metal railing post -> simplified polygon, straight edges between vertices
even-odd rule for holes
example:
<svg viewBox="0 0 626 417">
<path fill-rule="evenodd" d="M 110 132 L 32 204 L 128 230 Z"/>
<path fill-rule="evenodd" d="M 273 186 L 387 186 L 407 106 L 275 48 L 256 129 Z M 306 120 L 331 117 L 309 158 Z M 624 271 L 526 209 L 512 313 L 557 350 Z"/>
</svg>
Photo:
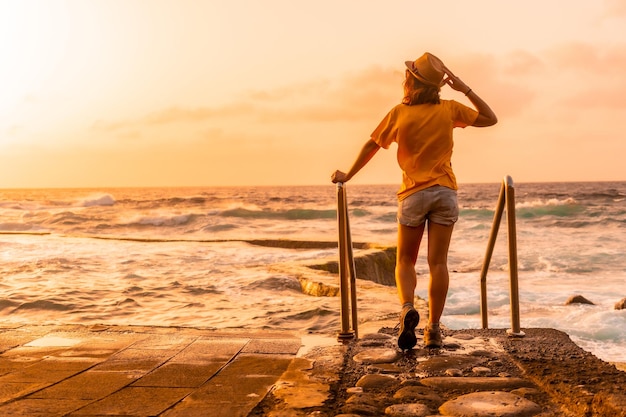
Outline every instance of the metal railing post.
<svg viewBox="0 0 626 417">
<path fill-rule="evenodd" d="M 515 204 L 515 197 L 512 177 L 508 176 L 504 180 L 506 184 L 506 203 L 508 235 L 510 286 L 511 322 L 511 329 L 507 332 L 513 336 L 525 336 L 520 327 L 519 299 L 518 282 L 518 267 L 517 250 L 516 227 Z"/>
<path fill-rule="evenodd" d="M 341 309 L 340 313 L 341 321 L 341 330 L 337 339 L 344 340 L 352 339 L 356 337 L 356 289 L 354 283 L 354 263 L 352 251 L 352 244 L 350 235 L 346 194 L 344 184 L 340 182 L 337 185 L 338 208 L 337 215 L 338 220 L 339 262 Z M 350 304 L 352 304 L 352 324 L 355 329 L 351 329 L 350 312 Z M 352 297 L 352 303 L 349 301 Z"/>
<path fill-rule="evenodd" d="M 347 242 L 346 261 L 348 266 L 349 276 L 351 306 L 352 328 L 354 332 L 354 337 L 358 340 L 358 326 L 357 303 L 356 278 L 356 274 L 351 235 L 349 218 L 347 208 L 347 203 L 345 204 L 346 242 Z M 345 186 L 344 188 L 344 200 L 346 200 Z"/>
<path fill-rule="evenodd" d="M 480 276 L 480 300 L 481 304 L 480 309 L 482 321 L 482 328 L 487 330 L 488 326 L 487 288 L 486 283 L 486 279 L 489 266 L 493 253 L 498 231 L 500 226 L 505 204 L 505 189 L 502 185 L 500 192 L 498 201 L 494 215 L 491 231 L 490 232 L 488 244 Z"/>
<path fill-rule="evenodd" d="M 488 326 L 487 292 L 486 285 L 486 277 L 493 252 L 504 209 L 506 208 L 507 215 L 508 255 L 509 262 L 510 286 L 511 329 L 507 330 L 507 333 L 512 336 L 522 337 L 526 335 L 520 329 L 519 301 L 518 282 L 518 267 L 516 233 L 515 202 L 515 197 L 513 181 L 510 176 L 506 176 L 502 184 L 490 234 L 487 249 L 480 276 L 480 293 L 482 328 L 487 330 Z"/>
</svg>

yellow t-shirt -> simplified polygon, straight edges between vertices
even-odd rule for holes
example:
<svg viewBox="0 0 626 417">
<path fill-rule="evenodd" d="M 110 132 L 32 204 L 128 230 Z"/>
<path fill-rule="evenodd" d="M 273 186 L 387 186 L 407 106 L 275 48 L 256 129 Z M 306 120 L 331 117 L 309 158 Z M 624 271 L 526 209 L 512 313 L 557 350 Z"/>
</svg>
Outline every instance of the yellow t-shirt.
<svg viewBox="0 0 626 417">
<path fill-rule="evenodd" d="M 477 111 L 453 100 L 441 100 L 440 104 L 429 104 L 411 105 L 399 104 L 388 113 L 371 135 L 372 140 L 382 147 L 386 149 L 394 142 L 398 143 L 397 159 L 403 174 L 403 180 L 398 195 L 399 201 L 416 192 L 435 185 L 441 185 L 456 190 L 457 186 L 456 179 L 451 166 L 451 158 L 453 150 L 453 128 L 471 126 L 479 115 Z"/>
</svg>

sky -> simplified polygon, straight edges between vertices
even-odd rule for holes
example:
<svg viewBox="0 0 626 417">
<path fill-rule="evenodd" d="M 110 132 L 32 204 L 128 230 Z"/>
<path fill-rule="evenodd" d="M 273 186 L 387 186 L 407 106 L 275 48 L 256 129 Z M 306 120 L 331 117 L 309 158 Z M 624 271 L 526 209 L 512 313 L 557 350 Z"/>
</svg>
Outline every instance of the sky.
<svg viewBox="0 0 626 417">
<path fill-rule="evenodd" d="M 460 183 L 499 182 L 507 174 L 517 182 L 626 180 L 626 138 L 621 123 L 626 117 L 626 0 L 529 0 L 525 1 L 485 0 L 463 1 L 375 0 L 0 0 L 0 188 L 162 186 L 328 185 L 334 169 L 348 170 L 360 149 L 385 114 L 402 99 L 404 61 L 417 59 L 426 50 L 436 55 L 494 109 L 500 121 L 493 127 L 456 129 L 453 167 Z M 381 151 L 351 182 L 363 184 L 397 184 L 401 178 L 393 147 Z M 442 98 L 472 105 L 461 93 L 442 88 Z"/>
</svg>

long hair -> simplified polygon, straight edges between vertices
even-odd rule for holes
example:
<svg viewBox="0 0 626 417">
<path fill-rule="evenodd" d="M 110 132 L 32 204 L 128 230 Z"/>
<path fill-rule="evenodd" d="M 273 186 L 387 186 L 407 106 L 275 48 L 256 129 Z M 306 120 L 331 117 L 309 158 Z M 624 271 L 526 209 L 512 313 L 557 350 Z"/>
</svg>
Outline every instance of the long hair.
<svg viewBox="0 0 626 417">
<path fill-rule="evenodd" d="M 404 96 L 402 102 L 404 104 L 410 105 L 425 104 L 440 104 L 440 87 L 429 85 L 422 82 L 415 77 L 410 71 L 406 70 L 406 76 L 403 84 L 404 92 Z"/>
</svg>

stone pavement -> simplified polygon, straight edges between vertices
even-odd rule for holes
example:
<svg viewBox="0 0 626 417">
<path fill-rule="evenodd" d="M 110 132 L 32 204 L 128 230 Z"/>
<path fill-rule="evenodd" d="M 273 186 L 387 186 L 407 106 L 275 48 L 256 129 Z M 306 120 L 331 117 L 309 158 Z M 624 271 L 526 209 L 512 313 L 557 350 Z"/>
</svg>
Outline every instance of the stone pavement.
<svg viewBox="0 0 626 417">
<path fill-rule="evenodd" d="M 76 325 L 59 326 L 11 325 L 0 325 L 0 416 L 165 416 L 169 417 L 220 416 L 246 416 L 266 395 L 287 368 L 301 347 L 301 339 L 289 333 L 244 331 L 236 332 L 167 327 L 82 326 Z"/>
<path fill-rule="evenodd" d="M 272 417 L 317 416 L 347 417 L 370 416 L 422 417 L 429 416 L 479 417 L 484 416 L 626 416 L 626 373 L 586 352 L 573 343 L 566 334 L 552 329 L 525 329 L 526 338 L 510 338 L 504 330 L 481 330 L 445 331 L 444 349 L 422 349 L 423 342 L 418 334 L 418 345 L 410 353 L 402 353 L 397 350 L 395 333 L 391 327 L 383 327 L 373 332 L 364 331 L 360 339 L 343 346 L 330 346 L 311 350 L 309 354 L 296 358 L 265 401 L 260 404 L 251 415 Z"/>
<path fill-rule="evenodd" d="M 549 329 L 525 329 L 527 336 L 522 339 L 510 339 L 504 330 L 480 330 L 446 331 L 443 350 L 421 349 L 421 337 L 414 351 L 402 353 L 397 350 L 395 332 L 385 323 L 373 323 L 361 330 L 361 338 L 342 345 L 333 337 L 296 336 L 291 333 L 247 330 L 233 331 L 173 327 L 46 325 L 0 325 L 0 416 L 186 416 L 351 417 L 366 416 L 626 416 L 626 374 L 576 346 L 564 333 Z"/>
</svg>

